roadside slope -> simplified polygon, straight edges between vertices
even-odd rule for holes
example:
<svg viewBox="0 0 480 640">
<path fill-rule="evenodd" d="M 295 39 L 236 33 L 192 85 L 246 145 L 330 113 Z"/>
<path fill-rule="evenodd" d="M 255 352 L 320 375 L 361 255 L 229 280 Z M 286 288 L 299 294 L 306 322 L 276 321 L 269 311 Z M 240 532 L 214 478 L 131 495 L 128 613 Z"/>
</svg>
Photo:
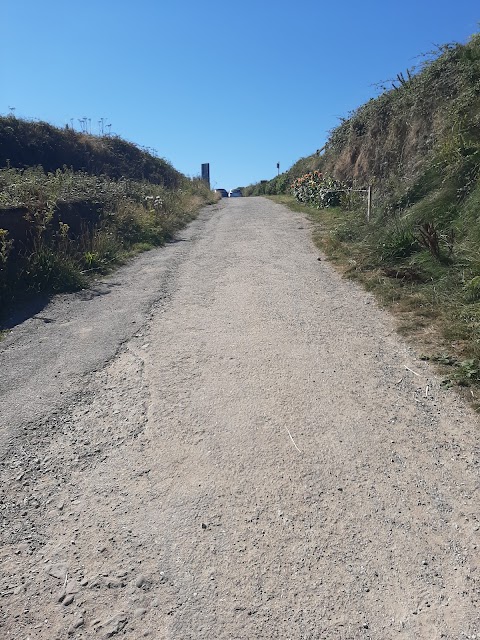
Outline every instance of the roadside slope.
<svg viewBox="0 0 480 640">
<path fill-rule="evenodd" d="M 374 305 L 373 299 L 317 258 L 306 219 L 264 199 L 234 199 L 198 223 L 198 230 L 151 310 L 140 310 L 143 320 L 104 367 L 74 380 L 89 391 L 85 398 L 12 434 L 3 466 L 5 516 L 1 607 L 6 638 L 23 638 L 34 629 L 36 638 L 91 637 L 126 632 L 128 637 L 186 638 L 453 638 L 478 633 L 477 469 L 478 419 L 453 393 L 442 390 L 434 373 L 394 333 L 393 320 Z"/>
</svg>

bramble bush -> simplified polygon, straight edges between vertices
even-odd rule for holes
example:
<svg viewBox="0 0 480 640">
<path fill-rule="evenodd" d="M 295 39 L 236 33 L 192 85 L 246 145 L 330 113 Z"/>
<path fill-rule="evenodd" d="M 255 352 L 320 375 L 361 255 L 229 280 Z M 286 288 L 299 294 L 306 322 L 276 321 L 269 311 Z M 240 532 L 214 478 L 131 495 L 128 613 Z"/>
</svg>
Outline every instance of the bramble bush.
<svg viewBox="0 0 480 640">
<path fill-rule="evenodd" d="M 317 170 L 315 170 L 296 179 L 292 184 L 290 188 L 292 194 L 299 202 L 319 209 L 323 208 L 339 206 L 341 202 L 342 193 L 345 188 L 344 185 L 330 176 L 326 176 Z"/>
</svg>

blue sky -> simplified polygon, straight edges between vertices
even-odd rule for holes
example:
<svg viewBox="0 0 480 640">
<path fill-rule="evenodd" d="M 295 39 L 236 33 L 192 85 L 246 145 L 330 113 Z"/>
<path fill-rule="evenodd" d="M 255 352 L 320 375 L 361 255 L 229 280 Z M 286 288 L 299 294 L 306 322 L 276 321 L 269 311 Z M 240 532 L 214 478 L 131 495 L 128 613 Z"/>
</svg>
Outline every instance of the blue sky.
<svg viewBox="0 0 480 640">
<path fill-rule="evenodd" d="M 186 175 L 198 175 L 202 162 L 210 162 L 212 187 L 235 188 L 275 176 L 277 161 L 285 171 L 298 159 L 322 147 L 331 129 L 360 104 L 379 93 L 375 85 L 419 63 L 419 56 L 434 49 L 436 45 L 454 41 L 464 42 L 480 28 L 480 5 L 478 0 L 407 0 L 392 2 L 373 0 L 334 2 L 315 1 L 245 0 L 240 4 L 206 0 L 176 2 L 160 0 L 83 0 L 79 3 L 56 0 L 0 0 L 0 114 L 8 114 L 13 106 L 16 117 L 44 120 L 61 127 L 72 121 L 80 130 L 79 118 L 89 117 L 93 134 L 98 132 L 101 117 L 112 126 L 108 130 L 145 147 L 153 148 Z"/>
</svg>

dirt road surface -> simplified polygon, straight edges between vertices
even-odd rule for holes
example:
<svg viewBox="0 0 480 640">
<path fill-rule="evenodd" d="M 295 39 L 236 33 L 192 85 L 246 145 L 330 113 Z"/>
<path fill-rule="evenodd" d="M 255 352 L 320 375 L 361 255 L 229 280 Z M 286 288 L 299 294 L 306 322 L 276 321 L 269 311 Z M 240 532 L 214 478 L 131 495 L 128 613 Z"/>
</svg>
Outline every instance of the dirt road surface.
<svg viewBox="0 0 480 640">
<path fill-rule="evenodd" d="M 393 320 L 353 283 L 341 279 L 314 249 L 307 220 L 266 199 L 236 199 L 209 208 L 169 247 L 145 254 L 86 292 L 56 298 L 35 317 L 16 327 L 0 346 L 1 479 L 0 632 L 1 639 L 59 640 L 66 638 L 191 639 L 420 640 L 480 638 L 479 608 L 478 418 L 395 333 Z"/>
</svg>

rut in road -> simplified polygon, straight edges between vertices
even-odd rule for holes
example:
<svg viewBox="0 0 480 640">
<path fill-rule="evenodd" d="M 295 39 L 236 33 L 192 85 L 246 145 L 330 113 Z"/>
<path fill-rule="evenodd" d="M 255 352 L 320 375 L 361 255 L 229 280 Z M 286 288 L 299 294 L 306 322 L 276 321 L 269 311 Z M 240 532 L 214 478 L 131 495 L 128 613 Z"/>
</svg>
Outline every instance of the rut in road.
<svg viewBox="0 0 480 640">
<path fill-rule="evenodd" d="M 4 465 L 5 509 L 1 596 L 3 638 L 35 639 L 111 637 L 170 639 L 404 639 L 473 638 L 478 634 L 478 464 L 476 416 L 451 392 L 443 391 L 434 372 L 395 334 L 393 320 L 375 305 L 372 298 L 318 259 L 305 218 L 263 198 L 229 200 L 204 219 L 194 236 L 185 235 L 184 258 L 168 281 L 168 290 L 145 316 L 143 324 L 104 367 L 77 377 L 87 396 L 27 427 L 14 438 Z"/>
</svg>

